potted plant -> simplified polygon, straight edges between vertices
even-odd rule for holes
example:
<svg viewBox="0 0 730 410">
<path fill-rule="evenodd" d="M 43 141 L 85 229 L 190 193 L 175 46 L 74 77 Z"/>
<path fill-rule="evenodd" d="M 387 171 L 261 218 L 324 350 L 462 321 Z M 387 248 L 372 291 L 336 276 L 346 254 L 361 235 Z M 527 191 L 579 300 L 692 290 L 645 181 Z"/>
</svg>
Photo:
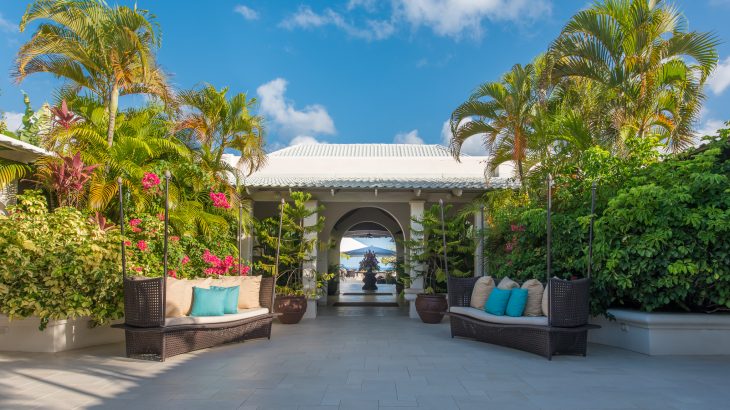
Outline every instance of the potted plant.
<svg viewBox="0 0 730 410">
<path fill-rule="evenodd" d="M 326 282 L 334 275 L 328 274 L 318 274 L 313 266 L 315 262 L 311 255 L 318 241 L 317 234 L 323 229 L 324 217 L 318 217 L 314 224 L 305 224 L 305 220 L 322 211 L 324 207 L 310 208 L 306 205 L 311 199 L 311 194 L 300 192 L 292 192 L 292 203 L 282 200 L 279 218 L 268 218 L 254 223 L 258 244 L 259 256 L 261 269 L 276 277 L 276 285 L 274 305 L 274 311 L 281 314 L 278 318 L 281 323 L 288 324 L 298 323 L 306 312 L 308 299 L 317 299 Z"/>
<path fill-rule="evenodd" d="M 425 210 L 422 218 L 413 219 L 423 227 L 413 232 L 412 239 L 406 242 L 407 247 L 411 249 L 412 255 L 407 268 L 416 272 L 416 276 L 401 279 L 408 284 L 412 284 L 414 279 L 422 278 L 423 282 L 423 291 L 417 294 L 415 301 L 416 311 L 423 322 L 431 324 L 440 323 L 448 308 L 445 283 L 447 278 L 447 273 L 456 276 L 464 277 L 472 275 L 473 263 L 473 258 L 469 252 L 474 248 L 474 236 L 472 227 L 467 214 L 458 214 L 446 221 L 443 217 L 444 213 L 449 211 L 450 206 L 442 207 L 437 204 Z"/>
</svg>

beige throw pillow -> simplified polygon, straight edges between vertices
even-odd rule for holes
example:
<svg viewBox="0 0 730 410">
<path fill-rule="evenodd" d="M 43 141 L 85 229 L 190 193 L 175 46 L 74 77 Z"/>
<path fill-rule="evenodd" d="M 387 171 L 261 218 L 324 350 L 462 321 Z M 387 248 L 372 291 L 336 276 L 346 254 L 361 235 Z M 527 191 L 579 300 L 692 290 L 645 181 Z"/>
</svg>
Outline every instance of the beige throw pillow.
<svg viewBox="0 0 730 410">
<path fill-rule="evenodd" d="M 262 276 L 224 276 L 217 280 L 221 283 L 215 286 L 225 286 L 223 287 L 239 286 L 239 295 L 238 308 L 241 309 L 260 308 L 260 294 L 261 280 Z M 216 283 L 214 279 L 214 285 Z"/>
<path fill-rule="evenodd" d="M 165 318 L 188 316 L 192 307 L 193 291 L 193 287 L 210 288 L 211 279 L 209 278 L 186 280 L 188 279 L 176 279 L 168 276 L 166 286 L 166 305 Z"/>
<path fill-rule="evenodd" d="M 549 316 L 549 290 L 548 286 L 545 286 L 544 289 L 542 297 L 541 305 L 542 315 L 547 316 Z"/>
<path fill-rule="evenodd" d="M 504 277 L 499 283 L 497 287 L 500 289 L 506 290 L 510 290 L 514 288 L 519 288 L 519 284 L 508 277 Z"/>
<path fill-rule="evenodd" d="M 523 316 L 543 316 L 542 308 L 543 292 L 544 288 L 541 282 L 535 279 L 531 279 L 523 283 L 522 288 L 528 291 L 527 301 Z"/>
<path fill-rule="evenodd" d="M 470 302 L 470 306 L 477 309 L 484 310 L 485 304 L 488 298 L 495 286 L 495 282 L 491 276 L 486 276 L 484 277 L 480 277 L 476 282 L 473 289 Z"/>
</svg>

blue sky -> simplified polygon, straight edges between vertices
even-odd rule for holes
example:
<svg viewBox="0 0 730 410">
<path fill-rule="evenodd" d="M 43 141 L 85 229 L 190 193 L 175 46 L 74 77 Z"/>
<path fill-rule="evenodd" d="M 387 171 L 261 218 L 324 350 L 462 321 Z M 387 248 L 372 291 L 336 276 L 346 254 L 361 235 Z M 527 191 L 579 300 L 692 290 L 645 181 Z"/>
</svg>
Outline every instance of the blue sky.
<svg viewBox="0 0 730 410">
<path fill-rule="evenodd" d="M 527 63 L 546 48 L 572 14 L 589 4 L 587 0 L 419 0 L 265 1 L 261 0 L 219 1 L 137 0 L 138 5 L 155 13 L 164 35 L 158 59 L 176 87 L 187 88 L 207 82 L 258 98 L 261 112 L 267 119 L 269 150 L 300 142 L 363 143 L 421 142 L 442 143 L 445 137 L 444 124 L 451 112 L 481 82 L 494 80 L 516 63 Z M 730 85 L 730 0 L 690 0 L 674 2 L 687 16 L 692 30 L 715 32 L 723 41 L 719 48 L 721 65 L 707 90 L 708 97 L 699 129 L 714 129 L 730 117 Z M 28 92 L 35 108 L 50 98 L 59 81 L 48 75 L 34 75 L 18 86 L 9 76 L 16 48 L 30 37 L 32 29 L 20 34 L 16 27 L 29 1 L 0 0 L 0 107 L 11 125 L 18 123 L 23 108 L 20 90 Z M 123 105 L 142 103 L 140 97 L 124 97 Z M 474 141 L 465 150 L 479 152 L 478 142 Z"/>
</svg>

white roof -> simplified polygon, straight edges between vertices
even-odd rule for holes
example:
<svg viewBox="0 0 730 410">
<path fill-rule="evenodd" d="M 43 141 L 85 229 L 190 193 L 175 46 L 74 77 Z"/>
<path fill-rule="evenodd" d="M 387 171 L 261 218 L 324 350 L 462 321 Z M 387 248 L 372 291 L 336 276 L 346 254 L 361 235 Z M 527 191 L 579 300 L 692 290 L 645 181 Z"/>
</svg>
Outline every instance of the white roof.
<svg viewBox="0 0 730 410">
<path fill-rule="evenodd" d="M 52 153 L 44 149 L 12 137 L 0 134 L 0 157 L 14 161 L 19 162 L 27 163 L 35 161 L 38 157 L 43 156 L 53 155 Z"/>
<path fill-rule="evenodd" d="M 514 186 L 512 181 L 504 176 L 485 179 L 484 172 L 488 157 L 476 156 L 462 156 L 459 163 L 454 159 L 447 147 L 438 145 L 394 144 L 318 144 L 293 146 L 268 154 L 266 166 L 242 180 L 245 186 L 253 188 L 324 188 L 371 189 L 375 188 L 392 189 L 456 189 L 479 190 Z M 228 162 L 235 164 L 238 158 L 234 156 L 227 156 Z"/>
</svg>

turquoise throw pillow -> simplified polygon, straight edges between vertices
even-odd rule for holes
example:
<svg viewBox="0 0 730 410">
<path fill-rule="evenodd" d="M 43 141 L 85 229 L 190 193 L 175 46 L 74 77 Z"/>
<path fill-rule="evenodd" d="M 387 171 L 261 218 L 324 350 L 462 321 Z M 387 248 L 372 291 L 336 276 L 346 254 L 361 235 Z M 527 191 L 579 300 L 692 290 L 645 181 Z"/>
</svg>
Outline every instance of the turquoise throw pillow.
<svg viewBox="0 0 730 410">
<path fill-rule="evenodd" d="M 234 313 L 238 313 L 239 286 L 225 287 L 211 286 L 210 289 L 216 289 L 214 290 L 223 289 L 226 291 L 226 296 L 224 304 L 224 313 L 229 314 Z"/>
<path fill-rule="evenodd" d="M 194 287 L 193 290 L 193 301 L 190 316 L 223 316 L 225 312 L 225 308 L 224 308 L 227 292 L 224 288 L 220 289 L 209 289 Z"/>
<path fill-rule="evenodd" d="M 526 306 L 528 294 L 528 290 L 520 288 L 513 288 L 511 292 L 507 306 L 505 312 L 507 316 L 514 317 L 519 317 L 523 315 Z"/>
<path fill-rule="evenodd" d="M 510 297 L 511 291 L 509 290 L 494 288 L 491 293 L 485 305 L 485 312 L 498 316 L 504 316 Z"/>
</svg>

